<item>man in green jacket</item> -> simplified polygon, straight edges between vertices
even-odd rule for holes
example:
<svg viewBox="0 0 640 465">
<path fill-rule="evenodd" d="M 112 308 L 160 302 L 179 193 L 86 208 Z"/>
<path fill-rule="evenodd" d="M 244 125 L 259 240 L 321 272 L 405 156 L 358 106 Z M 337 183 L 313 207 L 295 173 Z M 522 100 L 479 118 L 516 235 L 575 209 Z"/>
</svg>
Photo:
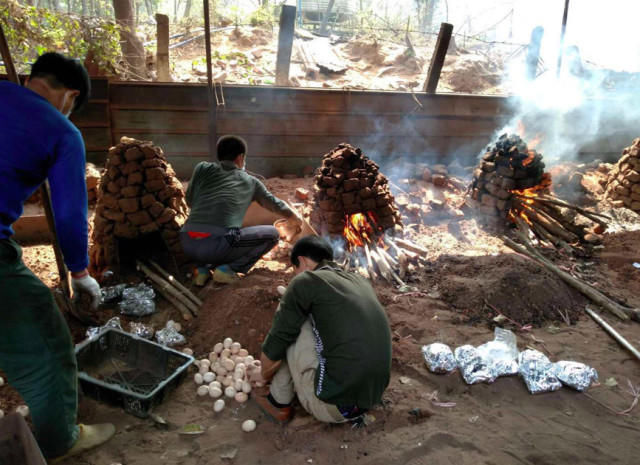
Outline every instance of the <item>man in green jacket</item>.
<svg viewBox="0 0 640 465">
<path fill-rule="evenodd" d="M 368 281 L 356 274 L 343 271 L 333 261 L 333 250 L 326 241 L 316 236 L 308 236 L 299 240 L 292 249 L 291 258 L 297 275 L 290 283 L 275 314 L 271 328 L 262 346 L 262 378 L 271 382 L 268 396 L 253 396 L 261 408 L 277 422 L 287 422 L 292 416 L 291 404 L 296 393 L 301 405 L 320 422 L 338 423 L 358 419 L 373 406 L 380 403 L 382 395 L 389 383 L 391 364 L 391 332 L 385 312 Z"/>
<path fill-rule="evenodd" d="M 197 264 L 194 282 L 198 285 L 204 285 L 209 276 L 209 269 L 215 267 L 214 282 L 228 283 L 237 279 L 237 273 L 246 273 L 259 259 L 276 245 L 279 239 L 279 233 L 273 225 L 254 226 L 242 228 L 243 219 L 251 202 L 255 201 L 265 208 L 300 224 L 299 219 L 286 203 L 272 195 L 262 182 L 244 171 L 247 151 L 247 146 L 244 140 L 236 136 L 222 136 L 217 143 L 217 154 L 218 162 L 202 162 L 196 165 L 186 193 L 186 200 L 191 209 L 190 215 L 181 232 L 181 242 L 186 256 Z"/>
</svg>

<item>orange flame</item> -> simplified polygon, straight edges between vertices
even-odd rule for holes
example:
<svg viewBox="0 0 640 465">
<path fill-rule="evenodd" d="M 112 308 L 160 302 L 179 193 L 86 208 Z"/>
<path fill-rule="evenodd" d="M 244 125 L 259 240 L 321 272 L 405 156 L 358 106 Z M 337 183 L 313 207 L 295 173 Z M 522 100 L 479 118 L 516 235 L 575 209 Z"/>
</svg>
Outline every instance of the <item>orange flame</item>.
<svg viewBox="0 0 640 465">
<path fill-rule="evenodd" d="M 350 248 L 361 246 L 361 247 L 372 242 L 374 238 L 375 232 L 374 228 L 377 224 L 373 212 L 367 212 L 367 214 L 361 213 L 346 215 L 345 220 L 345 226 L 343 232 L 343 234 Z"/>
</svg>

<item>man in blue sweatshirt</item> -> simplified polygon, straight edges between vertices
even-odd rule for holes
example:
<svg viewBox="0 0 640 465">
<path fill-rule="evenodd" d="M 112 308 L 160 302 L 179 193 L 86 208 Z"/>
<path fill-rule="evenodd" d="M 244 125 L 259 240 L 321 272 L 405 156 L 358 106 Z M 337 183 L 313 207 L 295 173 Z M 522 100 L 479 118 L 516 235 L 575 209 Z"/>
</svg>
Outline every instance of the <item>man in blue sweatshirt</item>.
<svg viewBox="0 0 640 465">
<path fill-rule="evenodd" d="M 29 406 L 37 440 L 44 455 L 49 458 L 69 456 L 104 442 L 114 434 L 114 425 L 77 425 L 77 367 L 71 335 L 50 291 L 23 263 L 21 248 L 10 238 L 13 234 L 12 225 L 22 214 L 24 201 L 48 178 L 50 184 L 55 222 L 65 262 L 71 273 L 74 294 L 85 293 L 91 295 L 94 308 L 99 304 L 100 286 L 88 273 L 88 232 L 84 145 L 79 131 L 68 119 L 69 114 L 87 101 L 90 90 L 90 80 L 82 64 L 56 53 L 46 53 L 37 59 L 24 88 L 9 82 L 0 82 L 0 369 L 6 374 L 8 381 L 21 395 Z"/>
</svg>

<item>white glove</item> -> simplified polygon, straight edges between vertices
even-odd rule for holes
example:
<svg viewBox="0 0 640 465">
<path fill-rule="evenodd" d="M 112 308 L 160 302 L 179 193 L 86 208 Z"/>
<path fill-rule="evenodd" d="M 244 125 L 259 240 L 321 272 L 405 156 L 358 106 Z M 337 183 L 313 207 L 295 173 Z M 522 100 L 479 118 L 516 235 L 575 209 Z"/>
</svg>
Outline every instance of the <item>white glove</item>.
<svg viewBox="0 0 640 465">
<path fill-rule="evenodd" d="M 101 293 L 100 286 L 94 278 L 87 274 L 80 278 L 72 278 L 72 288 L 74 292 L 74 297 L 78 297 L 82 293 L 90 295 L 92 299 L 91 304 L 92 309 L 97 309 L 100 303 L 101 299 Z"/>
</svg>

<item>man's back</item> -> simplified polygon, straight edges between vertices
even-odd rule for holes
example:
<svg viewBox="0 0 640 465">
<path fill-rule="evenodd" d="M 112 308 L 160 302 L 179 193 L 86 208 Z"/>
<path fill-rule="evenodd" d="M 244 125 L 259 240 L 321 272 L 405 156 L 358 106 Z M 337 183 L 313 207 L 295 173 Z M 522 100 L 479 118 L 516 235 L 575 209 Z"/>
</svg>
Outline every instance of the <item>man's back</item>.
<svg viewBox="0 0 640 465">
<path fill-rule="evenodd" d="M 369 283 L 358 275 L 340 270 L 335 264 L 324 262 L 315 271 L 302 273 L 292 281 L 274 320 L 274 325 L 263 347 L 265 354 L 271 358 L 270 349 L 280 353 L 280 346 L 286 344 L 288 330 L 295 327 L 308 316 L 312 319 L 320 361 L 316 376 L 316 396 L 322 400 L 335 405 L 356 405 L 361 408 L 369 408 L 378 403 L 389 381 L 391 364 L 391 338 L 389 325 L 384 309 L 377 299 Z"/>
<path fill-rule="evenodd" d="M 69 264 L 79 267 L 86 263 L 86 252 L 81 245 L 86 242 L 86 199 L 84 145 L 79 131 L 45 99 L 29 89 L 4 81 L 0 86 L 0 239 L 6 239 L 13 234 L 11 226 L 22 214 L 24 202 L 48 176 L 52 184 L 52 198 L 56 219 L 59 226 L 71 217 L 77 218 L 73 230 L 64 229 L 59 232 L 62 247 Z"/>
<path fill-rule="evenodd" d="M 188 223 L 210 225 L 225 228 L 240 228 L 247 210 L 251 202 L 255 200 L 270 210 L 290 214 L 289 210 L 283 202 L 271 195 L 260 181 L 238 168 L 232 161 L 223 161 L 221 162 L 202 162 L 197 165 L 187 190 L 186 199 L 191 208 Z"/>
</svg>

